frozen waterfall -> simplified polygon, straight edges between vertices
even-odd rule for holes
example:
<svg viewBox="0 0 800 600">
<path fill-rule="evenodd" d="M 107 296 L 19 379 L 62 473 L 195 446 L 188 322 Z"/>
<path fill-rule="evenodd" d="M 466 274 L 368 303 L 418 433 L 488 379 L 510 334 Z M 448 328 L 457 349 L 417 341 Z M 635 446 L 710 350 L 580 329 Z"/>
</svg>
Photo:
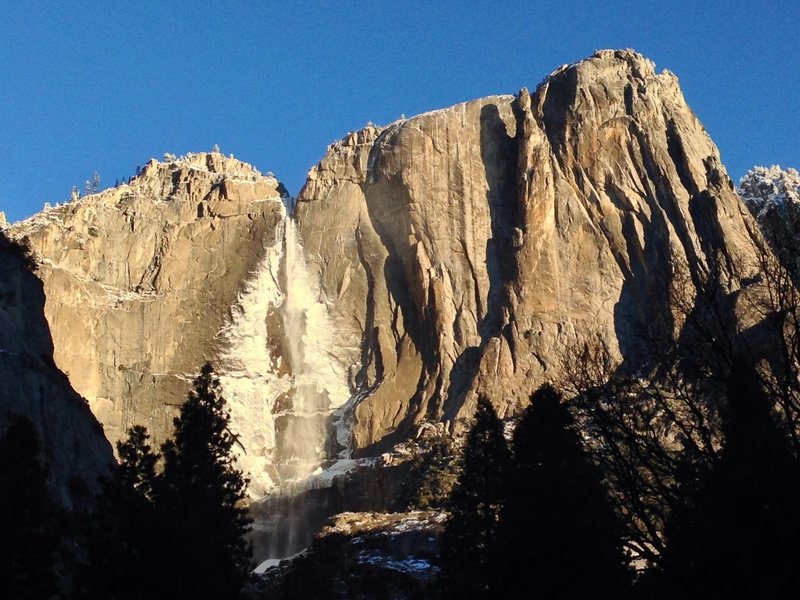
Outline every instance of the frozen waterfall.
<svg viewBox="0 0 800 600">
<path fill-rule="evenodd" d="M 285 212 L 277 243 L 268 249 L 232 311 L 231 322 L 221 333 L 225 349 L 220 358 L 220 380 L 231 410 L 232 424 L 238 436 L 238 462 L 250 479 L 249 494 L 255 499 L 272 493 L 298 490 L 311 485 L 310 478 L 340 458 L 346 458 L 346 433 L 343 415 L 351 397 L 346 376 L 346 367 L 335 358 L 335 334 L 324 302 L 320 300 L 319 285 L 309 273 L 292 218 Z"/>
</svg>

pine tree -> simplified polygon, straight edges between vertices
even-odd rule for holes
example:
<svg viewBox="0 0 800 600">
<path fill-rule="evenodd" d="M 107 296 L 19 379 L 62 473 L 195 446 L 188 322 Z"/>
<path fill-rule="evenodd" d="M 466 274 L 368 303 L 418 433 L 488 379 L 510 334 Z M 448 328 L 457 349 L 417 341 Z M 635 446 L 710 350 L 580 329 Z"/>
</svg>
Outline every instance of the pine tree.
<svg viewBox="0 0 800 600">
<path fill-rule="evenodd" d="M 127 441 L 117 443 L 119 464 L 110 478 L 103 480 L 92 521 L 87 546 L 88 566 L 79 573 L 78 584 L 82 597 L 93 599 L 110 599 L 143 600 L 155 597 L 158 593 L 153 582 L 162 579 L 155 575 L 161 568 L 158 520 L 153 501 L 156 478 L 155 468 L 158 458 L 149 445 L 149 436 L 145 427 L 135 426 L 129 430 Z"/>
<path fill-rule="evenodd" d="M 240 502 L 244 499 L 246 482 L 240 471 L 236 469 L 232 449 L 235 439 L 228 427 L 230 418 L 219 382 L 211 366 L 206 364 L 194 382 L 194 387 L 175 421 L 175 438 L 163 444 L 164 469 L 156 495 L 156 504 L 163 519 L 161 524 L 169 551 L 163 560 L 170 565 L 171 579 L 163 584 L 170 592 L 167 596 L 173 598 L 196 598 L 205 597 L 225 600 L 237 598 L 251 570 L 250 558 L 251 548 L 244 538 L 251 522 Z"/>
<path fill-rule="evenodd" d="M 47 485 L 47 468 L 41 461 L 41 446 L 37 432 L 29 419 L 18 415 L 11 415 L 6 433 L 0 438 L 0 597 L 22 600 L 37 600 L 50 598 L 56 589 L 56 577 L 54 569 L 61 536 L 62 513 L 51 497 Z"/>
<path fill-rule="evenodd" d="M 514 465 L 509 476 L 507 488 L 508 498 L 501 515 L 500 545 L 503 558 L 497 584 L 504 598 L 583 598 L 592 596 L 618 598 L 626 593 L 630 578 L 622 547 L 622 525 L 614 511 L 602 481 L 602 473 L 585 452 L 571 413 L 551 386 L 544 386 L 536 392 L 515 431 L 513 442 Z"/>
<path fill-rule="evenodd" d="M 462 471 L 448 502 L 449 516 L 440 540 L 440 588 L 444 598 L 493 598 L 490 581 L 498 566 L 496 541 L 500 510 L 504 500 L 503 485 L 509 462 L 509 453 L 503 433 L 503 426 L 490 402 L 484 397 L 479 399 L 474 423 L 468 434 L 464 450 Z"/>
</svg>

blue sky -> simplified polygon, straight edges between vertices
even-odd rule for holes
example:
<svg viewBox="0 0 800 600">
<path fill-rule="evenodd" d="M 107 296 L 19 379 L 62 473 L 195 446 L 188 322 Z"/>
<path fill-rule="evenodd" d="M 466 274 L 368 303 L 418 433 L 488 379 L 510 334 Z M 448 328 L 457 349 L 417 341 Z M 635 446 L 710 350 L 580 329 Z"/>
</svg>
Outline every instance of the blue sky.
<svg viewBox="0 0 800 600">
<path fill-rule="evenodd" d="M 284 181 L 292 195 L 298 192 L 310 167 L 322 157 L 328 144 L 370 121 L 380 124 L 477 97 L 535 87 L 551 70 L 605 48 L 632 47 L 678 75 L 688 101 L 718 145 L 730 174 L 736 180 L 754 163 L 800 167 L 800 3 L 704 2 L 469 2 L 267 2 L 205 1 L 45 2 L 6 0 L 0 25 L 0 207 L 12 221 L 40 210 L 44 202 L 66 201 L 72 188 L 99 171 L 103 187 L 131 174 L 151 157 L 211 149 L 214 144 Z"/>
</svg>

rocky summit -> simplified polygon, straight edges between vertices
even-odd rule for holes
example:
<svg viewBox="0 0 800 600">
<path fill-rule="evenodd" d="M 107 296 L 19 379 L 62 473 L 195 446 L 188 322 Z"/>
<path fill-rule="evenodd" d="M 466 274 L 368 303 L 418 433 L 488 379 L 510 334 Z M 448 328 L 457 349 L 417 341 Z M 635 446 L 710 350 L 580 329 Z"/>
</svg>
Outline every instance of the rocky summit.
<svg viewBox="0 0 800 600">
<path fill-rule="evenodd" d="M 111 441 L 119 440 L 131 424 L 145 424 L 159 441 L 170 433 L 171 419 L 201 364 L 208 359 L 217 367 L 232 410 L 240 460 L 250 478 L 251 495 L 259 497 L 277 490 L 327 486 L 341 473 L 385 452 L 433 422 L 457 432 L 469 420 L 480 394 L 488 395 L 503 417 L 517 413 L 537 386 L 561 376 L 567 350 L 587 340 L 600 340 L 613 357 L 634 368 L 639 358 L 640 325 L 670 306 L 670 289 L 679 270 L 702 275 L 723 255 L 728 287 L 737 289 L 757 272 L 757 224 L 737 195 L 711 139 L 684 100 L 676 77 L 633 51 L 604 51 L 555 71 L 534 90 L 479 99 L 379 127 L 369 126 L 331 145 L 296 198 L 291 200 L 278 180 L 218 151 L 149 162 L 129 183 L 49 209 L 6 230 L 9 235 L 30 245 L 48 299 L 44 311 L 52 332 L 56 364 L 85 398 Z"/>
</svg>

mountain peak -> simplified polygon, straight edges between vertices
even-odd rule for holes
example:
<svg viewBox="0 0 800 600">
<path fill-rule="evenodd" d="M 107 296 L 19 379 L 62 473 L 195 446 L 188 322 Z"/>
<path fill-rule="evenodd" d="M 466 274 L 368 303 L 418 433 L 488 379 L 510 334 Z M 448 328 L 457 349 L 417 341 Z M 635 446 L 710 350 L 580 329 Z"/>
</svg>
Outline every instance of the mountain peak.
<svg viewBox="0 0 800 600">
<path fill-rule="evenodd" d="M 232 154 L 227 156 L 215 150 L 210 152 L 187 153 L 178 157 L 172 154 L 165 153 L 163 161 L 151 158 L 133 180 L 156 176 L 163 170 L 175 171 L 181 169 L 198 172 L 204 172 L 218 175 L 228 178 L 235 178 L 255 180 L 265 176 L 252 165 L 235 158 Z M 274 179 L 271 173 L 266 176 Z"/>
<path fill-rule="evenodd" d="M 792 168 L 784 169 L 777 165 L 773 165 L 769 167 L 757 166 L 750 170 L 740 179 L 738 190 L 739 194 L 754 214 L 759 214 L 768 209 L 784 207 L 788 202 L 800 207 L 800 172 Z"/>
</svg>

